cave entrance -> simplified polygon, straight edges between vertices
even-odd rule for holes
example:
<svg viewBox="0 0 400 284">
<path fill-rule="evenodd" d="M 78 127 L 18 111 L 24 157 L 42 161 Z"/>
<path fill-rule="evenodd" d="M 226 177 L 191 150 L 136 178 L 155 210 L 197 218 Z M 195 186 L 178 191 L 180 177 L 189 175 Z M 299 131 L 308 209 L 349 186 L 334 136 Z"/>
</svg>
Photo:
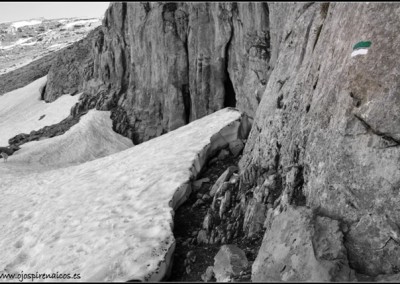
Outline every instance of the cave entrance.
<svg viewBox="0 0 400 284">
<path fill-rule="evenodd" d="M 229 73 L 227 70 L 226 75 L 226 79 L 224 83 L 225 94 L 224 103 L 224 107 L 236 107 L 236 96 L 232 82 L 229 75 Z"/>
</svg>

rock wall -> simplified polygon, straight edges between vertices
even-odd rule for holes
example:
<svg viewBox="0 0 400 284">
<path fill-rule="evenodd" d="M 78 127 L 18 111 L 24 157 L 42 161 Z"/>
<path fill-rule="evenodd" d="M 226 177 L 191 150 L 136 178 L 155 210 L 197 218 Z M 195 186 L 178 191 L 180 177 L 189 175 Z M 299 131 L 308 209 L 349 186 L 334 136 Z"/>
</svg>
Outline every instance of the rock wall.
<svg viewBox="0 0 400 284">
<path fill-rule="evenodd" d="M 282 221 L 290 208 L 305 207 L 312 209 L 307 219 L 327 220 L 338 225 L 335 241 L 346 251 L 344 261 L 358 275 L 364 275 L 381 279 L 400 272 L 400 214 L 398 209 L 400 181 L 400 161 L 399 70 L 397 62 L 399 55 L 397 31 L 400 27 L 400 5 L 396 3 L 301 3 L 112 3 L 107 11 L 103 24 L 94 37 L 83 59 L 70 64 L 60 64 L 49 72 L 49 84 L 45 91 L 49 100 L 55 99 L 60 90 L 70 85 L 54 73 L 60 72 L 77 79 L 79 91 L 85 92 L 72 114 L 77 115 L 91 108 L 111 110 L 114 130 L 139 143 L 160 135 L 227 106 L 235 106 L 255 119 L 240 165 L 241 208 L 244 216 L 244 229 L 249 237 Z M 367 54 L 351 57 L 353 46 L 360 41 L 372 41 Z M 304 234 L 308 239 L 318 237 L 318 233 L 311 231 Z M 261 252 L 273 253 L 271 246 L 262 246 Z M 280 268 L 273 266 L 273 274 Z M 321 262 L 317 251 L 316 262 Z"/>
<path fill-rule="evenodd" d="M 93 76 L 93 56 L 92 47 L 93 41 L 99 36 L 100 26 L 92 31 L 84 38 L 58 52 L 56 57 L 53 61 L 49 70 L 47 83 L 42 95 L 43 99 L 47 102 L 52 102 L 62 95 L 67 94 L 74 94 L 83 88 L 83 84 Z"/>
<path fill-rule="evenodd" d="M 46 90 L 48 100 L 55 99 L 61 90 L 69 90 L 72 85 L 65 82 L 65 77 L 70 77 L 79 91 L 83 90 L 85 94 L 76 112 L 94 107 L 98 109 L 111 110 L 114 124 L 114 130 L 130 138 L 137 144 L 165 133 L 227 106 L 235 106 L 253 116 L 260 101 L 269 75 L 268 63 L 270 58 L 268 8 L 264 3 L 112 3 L 106 13 L 102 28 L 92 42 L 91 56 L 78 59 L 72 64 L 63 62 L 71 56 L 62 56 L 49 74 L 49 86 Z"/>
<path fill-rule="evenodd" d="M 397 31 L 400 27 L 400 4 L 394 3 L 268 3 L 271 42 L 271 73 L 255 117 L 254 123 L 240 163 L 241 179 L 241 190 L 249 195 L 244 206 L 244 210 L 249 204 L 264 203 L 276 214 L 267 214 L 266 223 L 271 222 L 287 211 L 288 206 L 306 206 L 312 208 L 314 216 L 323 216 L 339 222 L 350 266 L 358 273 L 374 277 L 399 273 L 400 261 L 400 216 L 399 211 L 400 163 L 400 124 L 399 69 L 398 60 L 400 54 Z M 372 41 L 367 54 L 351 57 L 354 45 L 361 41 Z M 273 254 L 273 248 L 264 245 L 259 253 L 266 249 Z"/>
</svg>

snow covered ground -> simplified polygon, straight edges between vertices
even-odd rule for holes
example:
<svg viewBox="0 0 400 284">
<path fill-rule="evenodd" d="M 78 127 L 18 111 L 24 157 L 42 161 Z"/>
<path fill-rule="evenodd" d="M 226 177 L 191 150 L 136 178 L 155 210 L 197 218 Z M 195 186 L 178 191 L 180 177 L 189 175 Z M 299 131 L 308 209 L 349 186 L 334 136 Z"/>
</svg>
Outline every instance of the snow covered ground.
<svg viewBox="0 0 400 284">
<path fill-rule="evenodd" d="M 10 49 L 16 46 L 21 45 L 26 45 L 25 43 L 32 39 L 32 37 L 28 38 L 26 38 L 20 39 L 13 44 L 6 46 L 0 46 L 0 50 L 5 50 Z"/>
<path fill-rule="evenodd" d="M 72 96 L 66 95 L 62 96 L 52 103 L 46 103 L 42 100 L 40 100 L 40 87 L 46 84 L 47 76 L 45 76 L 24 87 L 0 96 L 0 146 L 7 146 L 9 139 L 20 133 L 29 133 L 33 130 L 37 130 L 42 128 L 45 126 L 57 123 L 69 116 L 71 107 L 78 101 L 79 95 Z M 41 119 L 40 119 L 43 115 L 45 116 Z"/>
<path fill-rule="evenodd" d="M 100 111 L 92 110 L 81 118 L 80 123 L 73 126 L 63 135 L 48 139 L 30 142 L 22 145 L 20 150 L 15 153 L 12 157 L 13 163 L 21 163 L 23 166 L 28 164 L 34 167 L 38 164 L 45 166 L 59 167 L 69 165 L 81 163 L 122 151 L 134 146 L 131 140 L 118 134 L 112 130 L 112 122 L 110 118 L 111 111 Z"/>
<path fill-rule="evenodd" d="M 27 143 L 20 151 L 9 157 L 8 163 L 0 163 L 0 193 L 0 273 L 71 273 L 79 273 L 82 281 L 120 281 L 135 280 L 156 281 L 162 279 L 167 271 L 175 245 L 173 234 L 173 212 L 187 197 L 190 192 L 190 181 L 200 170 L 207 156 L 216 149 L 236 139 L 241 117 L 240 112 L 227 108 L 205 117 L 155 139 L 113 154 L 92 160 L 103 148 L 109 150 L 112 143 L 120 143 L 121 148 L 128 147 L 125 138 L 117 134 L 110 134 L 111 126 L 108 112 L 92 111 L 82 118 L 80 122 L 63 135 L 36 142 Z M 12 120 L 10 115 L 21 116 L 25 108 L 10 104 L 24 103 L 16 98 L 25 95 L 21 93 L 13 99 L 8 98 L 8 110 L 0 100 L 0 115 L 17 124 L 18 119 Z M 35 115 L 28 116 L 37 119 L 45 110 L 38 108 Z M 0 127 L 1 136 L 4 130 L 11 132 L 3 122 Z M 51 163 L 64 164 L 62 168 L 53 167 Z M 77 165 L 67 166 L 71 162 L 83 162 Z M 85 153 L 90 147 L 96 154 Z M 45 81 L 35 81 L 36 88 Z M 62 279 L 50 279 L 55 282 Z"/>
<path fill-rule="evenodd" d="M 88 19 L 86 20 L 80 20 L 72 22 L 69 23 L 65 25 L 65 28 L 69 29 L 74 27 L 76 25 L 83 25 L 91 23 L 98 22 L 100 26 L 101 22 L 100 23 L 99 19 Z"/>
<path fill-rule="evenodd" d="M 35 25 L 41 24 L 43 22 L 40 20 L 31 20 L 27 21 L 24 21 L 14 22 L 11 26 L 15 27 L 13 28 L 18 28 L 26 26 Z"/>
</svg>

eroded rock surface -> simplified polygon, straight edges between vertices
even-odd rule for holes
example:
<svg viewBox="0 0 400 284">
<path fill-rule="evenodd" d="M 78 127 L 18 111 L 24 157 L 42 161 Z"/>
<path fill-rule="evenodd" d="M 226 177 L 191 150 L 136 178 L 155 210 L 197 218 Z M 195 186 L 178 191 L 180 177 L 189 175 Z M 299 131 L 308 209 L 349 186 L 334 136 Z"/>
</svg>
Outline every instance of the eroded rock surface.
<svg viewBox="0 0 400 284">
<path fill-rule="evenodd" d="M 233 276 L 239 276 L 241 272 L 245 270 L 249 264 L 245 254 L 241 249 L 234 245 L 223 245 L 215 257 L 215 260 L 213 269 L 217 282 L 229 282 Z"/>
<path fill-rule="evenodd" d="M 354 271 L 349 268 L 346 254 L 346 250 L 343 244 L 343 235 L 340 231 L 338 221 L 324 217 L 314 216 L 311 210 L 304 207 L 294 208 L 290 206 L 287 210 L 276 216 L 271 219 L 264 237 L 263 242 L 252 268 L 252 281 L 258 282 L 281 281 L 311 281 L 315 282 L 350 281 L 355 279 Z"/>
<path fill-rule="evenodd" d="M 77 59 L 73 63 L 67 55 L 58 59 L 58 63 L 53 66 L 49 74 L 49 86 L 46 90 L 46 97 L 50 100 L 54 99 L 60 90 L 81 91 L 86 92 L 76 110 L 85 111 L 92 108 L 112 111 L 113 126 L 116 131 L 133 140 L 135 144 L 145 141 L 172 130 L 227 106 L 235 106 L 253 116 L 260 101 L 270 72 L 268 66 L 270 57 L 269 12 L 266 3 L 112 3 L 106 13 L 102 28 L 92 42 L 92 56 Z M 64 81 L 66 77 L 71 77 L 74 84 Z"/>
<path fill-rule="evenodd" d="M 274 183 L 268 192 L 271 197 L 266 203 L 283 210 L 290 205 L 309 206 L 321 215 L 341 222 L 351 268 L 362 274 L 373 276 L 398 274 L 400 256 L 399 233 L 400 215 L 398 209 L 399 199 L 400 167 L 398 162 L 400 158 L 399 137 L 400 132 L 398 62 L 399 55 L 397 31 L 400 27 L 400 5 L 393 3 L 270 3 L 269 7 L 271 41 L 271 73 L 240 163 L 242 192 L 250 192 L 264 180 L 273 177 Z M 367 54 L 351 57 L 354 45 L 361 41 L 372 41 Z M 275 268 L 277 280 L 284 265 Z M 277 233 L 272 228 L 265 237 Z M 288 242 L 281 246 L 290 246 Z"/>
</svg>

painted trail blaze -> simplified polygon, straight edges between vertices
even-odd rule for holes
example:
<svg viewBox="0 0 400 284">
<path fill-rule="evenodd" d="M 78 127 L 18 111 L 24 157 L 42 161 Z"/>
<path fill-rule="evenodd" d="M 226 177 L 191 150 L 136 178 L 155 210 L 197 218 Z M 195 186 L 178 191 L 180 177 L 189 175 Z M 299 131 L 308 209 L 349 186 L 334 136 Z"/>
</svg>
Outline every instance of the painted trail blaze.
<svg viewBox="0 0 400 284">
<path fill-rule="evenodd" d="M 353 46 L 353 52 L 351 53 L 351 57 L 353 57 L 359 55 L 364 55 L 368 53 L 368 49 L 369 49 L 372 43 L 370 42 L 372 41 L 361 41 L 359 42 Z"/>
</svg>

